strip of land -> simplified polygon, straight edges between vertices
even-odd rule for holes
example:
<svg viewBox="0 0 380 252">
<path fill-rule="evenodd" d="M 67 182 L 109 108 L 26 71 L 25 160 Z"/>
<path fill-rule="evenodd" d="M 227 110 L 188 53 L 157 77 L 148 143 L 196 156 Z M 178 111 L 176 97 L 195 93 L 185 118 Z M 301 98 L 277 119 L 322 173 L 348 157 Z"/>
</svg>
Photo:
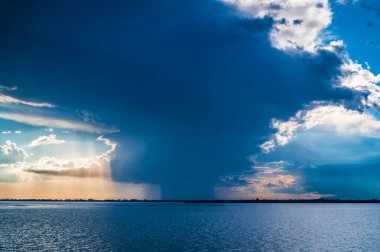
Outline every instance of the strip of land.
<svg viewBox="0 0 380 252">
<path fill-rule="evenodd" d="M 223 204 L 246 203 L 380 203 L 379 199 L 362 200 L 342 199 L 289 199 L 285 200 L 267 199 L 240 200 L 151 200 L 143 199 L 145 200 L 133 199 L 109 199 L 105 200 L 87 199 L 0 199 L 0 201 L 7 202 L 11 201 L 18 202 L 32 201 L 39 202 L 115 202 L 115 203 L 119 202 L 152 203 L 177 203 L 196 204 L 200 204 L 204 203 L 209 204 Z"/>
</svg>

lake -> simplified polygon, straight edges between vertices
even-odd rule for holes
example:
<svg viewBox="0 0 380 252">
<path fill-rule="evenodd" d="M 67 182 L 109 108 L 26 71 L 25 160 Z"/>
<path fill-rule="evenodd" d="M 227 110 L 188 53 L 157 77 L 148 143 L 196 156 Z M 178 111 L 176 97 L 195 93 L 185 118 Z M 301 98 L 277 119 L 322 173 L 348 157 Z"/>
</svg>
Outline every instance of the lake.
<svg viewBox="0 0 380 252">
<path fill-rule="evenodd" d="M 7 251 L 119 251 L 380 251 L 380 204 L 195 204 L 173 203 L 97 203 L 15 202 L 0 202 L 0 251 Z"/>
</svg>

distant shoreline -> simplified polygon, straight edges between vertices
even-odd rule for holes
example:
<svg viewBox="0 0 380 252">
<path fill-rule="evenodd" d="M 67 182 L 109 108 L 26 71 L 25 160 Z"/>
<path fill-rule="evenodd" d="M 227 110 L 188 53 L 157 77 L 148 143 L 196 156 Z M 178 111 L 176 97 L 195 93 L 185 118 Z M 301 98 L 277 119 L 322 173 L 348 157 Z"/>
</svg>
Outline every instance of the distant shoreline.
<svg viewBox="0 0 380 252">
<path fill-rule="evenodd" d="M 0 202 L 24 202 L 28 201 L 37 202 L 91 202 L 99 202 L 122 203 L 174 203 L 197 204 L 227 204 L 250 203 L 312 203 L 380 203 L 380 199 L 362 200 L 354 200 L 332 199 L 314 199 L 310 200 L 304 199 L 305 200 L 299 199 L 277 200 L 265 199 L 243 200 L 154 200 L 122 199 L 99 200 L 93 199 L 33 199 L 0 199 Z"/>
</svg>

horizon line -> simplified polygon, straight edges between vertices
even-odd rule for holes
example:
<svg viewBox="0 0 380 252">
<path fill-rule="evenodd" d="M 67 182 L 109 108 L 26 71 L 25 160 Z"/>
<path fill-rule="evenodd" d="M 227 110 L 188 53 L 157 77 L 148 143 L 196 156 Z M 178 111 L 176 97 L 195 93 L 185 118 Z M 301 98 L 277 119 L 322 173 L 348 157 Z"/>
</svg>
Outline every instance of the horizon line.
<svg viewBox="0 0 380 252">
<path fill-rule="evenodd" d="M 158 202 L 167 203 L 380 203 L 380 199 L 327 199 L 323 198 L 315 199 L 251 199 L 247 200 L 237 199 L 230 200 L 226 199 L 216 199 L 212 200 L 202 199 L 195 200 L 183 199 L 94 199 L 90 198 L 86 199 L 60 199 L 28 198 L 30 199 L 25 198 L 21 199 L 13 198 L 0 198 L 0 202 L 8 202 L 27 201 L 50 202 L 113 202 L 149 203 L 160 203 Z"/>
</svg>

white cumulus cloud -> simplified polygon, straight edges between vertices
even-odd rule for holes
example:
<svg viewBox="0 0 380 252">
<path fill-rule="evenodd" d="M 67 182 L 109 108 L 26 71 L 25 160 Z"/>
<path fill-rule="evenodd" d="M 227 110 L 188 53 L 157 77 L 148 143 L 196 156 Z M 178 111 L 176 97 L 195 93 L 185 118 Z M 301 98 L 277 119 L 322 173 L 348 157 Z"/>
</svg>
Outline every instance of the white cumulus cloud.
<svg viewBox="0 0 380 252">
<path fill-rule="evenodd" d="M 376 75 L 371 72 L 369 67 L 367 64 L 367 68 L 363 68 L 361 64 L 353 62 L 352 60 L 348 59 L 346 63 L 344 63 L 341 67 L 340 85 L 343 87 L 347 88 L 366 94 L 366 98 L 364 95 L 362 101 L 363 105 L 367 106 L 371 106 L 378 107 L 380 96 L 380 87 L 377 85 L 380 81 L 380 74 Z"/>
<path fill-rule="evenodd" d="M 55 134 L 50 134 L 46 136 L 40 136 L 32 141 L 30 142 L 29 147 L 33 147 L 41 145 L 56 144 L 61 144 L 66 142 L 63 140 L 59 140 Z"/>
<path fill-rule="evenodd" d="M 24 166 L 24 171 L 31 172 L 35 174 L 57 176 L 80 177 L 99 177 L 108 178 L 110 175 L 110 162 L 114 156 L 117 145 L 118 144 L 108 139 L 101 136 L 96 139 L 105 143 L 105 145 L 110 147 L 108 150 L 101 154 L 92 156 L 88 158 L 68 159 L 60 159 L 53 157 L 41 157 L 38 162 L 32 164 L 28 164 Z"/>
<path fill-rule="evenodd" d="M 324 45 L 324 40 L 325 36 L 324 31 L 330 24 L 332 19 L 332 12 L 328 0 L 220 0 L 225 3 L 234 6 L 245 16 L 253 18 L 260 18 L 271 17 L 274 21 L 270 34 L 270 39 L 272 46 L 280 50 L 288 51 L 299 50 L 314 53 L 320 47 Z"/>
<path fill-rule="evenodd" d="M 286 121 L 282 121 L 275 119 L 272 120 L 272 128 L 276 131 L 269 140 L 265 142 L 260 146 L 263 152 L 267 153 L 274 149 L 277 146 L 286 144 L 294 138 L 298 132 L 307 130 L 318 127 L 321 130 L 334 132 L 343 135 L 357 135 L 380 138 L 380 122 L 373 115 L 368 112 L 358 112 L 360 111 L 346 109 L 343 105 L 321 105 L 311 109 L 307 109 L 297 112 L 295 116 Z"/>
<path fill-rule="evenodd" d="M 7 140 L 4 145 L 0 146 L 0 164 L 11 164 L 19 162 L 23 162 L 29 155 L 23 148 L 19 147 L 13 142 L 9 140 Z"/>
</svg>

